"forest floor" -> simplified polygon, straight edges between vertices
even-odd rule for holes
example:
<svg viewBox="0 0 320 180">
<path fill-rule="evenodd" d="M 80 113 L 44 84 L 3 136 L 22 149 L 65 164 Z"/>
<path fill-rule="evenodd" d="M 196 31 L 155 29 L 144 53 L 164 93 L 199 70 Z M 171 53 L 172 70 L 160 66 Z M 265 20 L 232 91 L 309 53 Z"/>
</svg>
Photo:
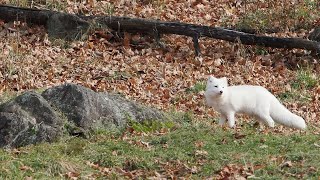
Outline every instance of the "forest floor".
<svg viewBox="0 0 320 180">
<path fill-rule="evenodd" d="M 77 178 L 81 179 L 110 178 L 173 178 L 179 177 L 220 179 L 231 177 L 238 179 L 245 178 L 320 178 L 320 145 L 319 96 L 320 92 L 319 77 L 319 58 L 308 51 L 299 49 L 288 50 L 245 45 L 207 38 L 200 38 L 202 57 L 195 57 L 191 38 L 177 35 L 165 35 L 160 39 L 164 47 L 159 48 L 151 37 L 125 33 L 124 38 L 114 38 L 106 29 L 92 29 L 87 40 L 70 42 L 48 37 L 43 27 L 29 26 L 21 22 L 5 23 L 0 20 L 0 103 L 16 95 L 31 89 L 43 89 L 68 82 L 80 84 L 97 91 L 117 92 L 132 100 L 173 113 L 179 114 L 180 120 L 171 126 L 161 124 L 159 129 L 152 129 L 150 124 L 137 124 L 127 129 L 104 132 L 97 132 L 89 139 L 84 139 L 67 137 L 56 143 L 31 146 L 12 150 L 1 150 L 0 155 L 0 178 L 15 179 Z M 295 37 L 306 38 L 312 29 L 320 24 L 319 2 L 310 0 L 297 3 L 289 1 L 239 1 L 219 0 L 211 2 L 205 0 L 177 1 L 169 0 L 111 1 L 28 1 L 0 0 L 0 4 L 11 4 L 19 6 L 49 9 L 71 13 L 90 15 L 113 15 L 146 18 L 232 28 L 254 29 L 258 34 L 281 37 Z M 219 127 L 216 122 L 218 115 L 213 109 L 206 106 L 203 97 L 206 79 L 209 74 L 219 77 L 227 77 L 230 85 L 249 84 L 263 86 L 280 99 L 286 107 L 306 120 L 308 127 L 307 131 L 302 132 L 277 125 L 274 129 L 260 129 L 251 117 L 239 116 L 236 130 Z"/>
</svg>

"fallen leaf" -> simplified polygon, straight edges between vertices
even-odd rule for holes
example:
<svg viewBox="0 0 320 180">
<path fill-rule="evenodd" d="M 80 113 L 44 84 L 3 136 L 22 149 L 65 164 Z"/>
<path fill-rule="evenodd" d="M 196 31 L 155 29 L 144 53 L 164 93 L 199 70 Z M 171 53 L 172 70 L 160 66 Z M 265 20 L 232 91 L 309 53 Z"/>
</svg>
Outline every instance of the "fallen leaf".
<svg viewBox="0 0 320 180">
<path fill-rule="evenodd" d="M 25 171 L 29 170 L 33 172 L 33 169 L 31 167 L 27 166 L 23 165 L 25 166 L 21 166 L 19 169 L 23 171 Z"/>
<path fill-rule="evenodd" d="M 80 174 L 81 173 L 73 172 L 67 172 L 66 174 L 65 172 L 65 177 L 73 180 L 79 179 L 78 178 Z"/>
<path fill-rule="evenodd" d="M 196 150 L 195 153 L 196 156 L 200 156 L 205 157 L 208 155 L 208 152 L 203 150 Z"/>
<path fill-rule="evenodd" d="M 196 147 L 199 148 L 203 147 L 204 146 L 204 142 L 202 141 L 196 141 L 195 144 Z"/>
<path fill-rule="evenodd" d="M 237 132 L 235 133 L 234 134 L 234 138 L 237 139 L 242 139 L 246 137 L 246 136 L 247 135 L 243 134 Z"/>
<path fill-rule="evenodd" d="M 279 165 L 280 167 L 281 168 L 288 167 L 292 167 L 292 162 L 290 161 L 286 161 Z"/>
<path fill-rule="evenodd" d="M 316 91 L 317 94 L 320 94 L 320 86 L 317 86 Z"/>
</svg>

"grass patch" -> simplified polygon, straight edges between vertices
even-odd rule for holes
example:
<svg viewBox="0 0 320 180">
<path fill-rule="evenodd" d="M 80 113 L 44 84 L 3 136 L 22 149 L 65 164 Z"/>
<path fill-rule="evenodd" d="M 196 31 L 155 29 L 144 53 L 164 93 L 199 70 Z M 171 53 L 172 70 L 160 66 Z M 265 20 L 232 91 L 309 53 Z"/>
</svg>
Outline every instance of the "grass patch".
<svg viewBox="0 0 320 180">
<path fill-rule="evenodd" d="M 263 31 L 269 27 L 271 22 L 272 22 L 270 18 L 266 18 L 268 15 L 266 11 L 264 10 L 257 10 L 256 12 L 252 12 L 245 15 L 241 17 L 240 21 L 236 24 L 236 27 L 246 29 L 258 29 L 262 31 Z"/>
<path fill-rule="evenodd" d="M 12 99 L 20 95 L 20 93 L 16 91 L 6 91 L 2 93 L 0 97 L 0 105 L 7 102 Z"/>
<path fill-rule="evenodd" d="M 8 4 L 21 7 L 27 7 L 34 8 L 36 6 L 40 6 L 48 9 L 61 11 L 66 9 L 67 3 L 66 1 L 47 0 L 43 1 L 38 1 L 20 0 L 9 0 L 8 3 Z"/>
<path fill-rule="evenodd" d="M 261 47 L 257 47 L 253 50 L 255 50 L 255 54 L 260 55 L 268 55 L 269 54 L 268 50 L 265 49 L 267 48 Z"/>
<path fill-rule="evenodd" d="M 296 98 L 298 94 L 294 93 L 291 91 L 286 91 L 284 92 L 279 94 L 278 97 L 282 100 L 291 100 Z"/>
<path fill-rule="evenodd" d="M 152 132 L 159 131 L 163 129 L 170 129 L 174 127 L 175 125 L 175 123 L 171 121 L 159 122 L 161 121 L 150 121 L 138 122 L 132 121 L 128 124 L 134 129 L 132 130 L 139 132 L 143 132 L 147 133 Z"/>
<path fill-rule="evenodd" d="M 107 15 L 113 15 L 114 14 L 114 10 L 115 8 L 113 4 L 111 3 L 107 3 L 105 4 L 107 5 L 103 6 L 102 7 L 104 11 Z"/>
<path fill-rule="evenodd" d="M 196 94 L 200 92 L 205 90 L 206 86 L 206 83 L 204 82 L 198 82 L 193 86 L 191 87 L 186 89 L 186 92 L 189 93 L 196 93 Z"/>
<path fill-rule="evenodd" d="M 297 132 L 286 135 L 273 133 L 259 134 L 255 128 L 249 125 L 244 125 L 241 137 L 235 136 L 234 131 L 229 129 L 225 130 L 219 127 L 209 126 L 205 123 L 197 122 L 179 124 L 179 128 L 160 135 L 135 135 L 125 131 L 121 133 L 105 132 L 100 132 L 88 139 L 76 138 L 67 138 L 57 143 L 23 147 L 16 150 L 0 151 L 0 179 L 23 179 L 27 177 L 38 179 L 48 178 L 53 179 L 60 179 L 70 172 L 77 172 L 79 179 L 94 176 L 101 178 L 124 178 L 123 174 L 111 169 L 120 168 L 124 171 L 143 171 L 145 175 L 152 175 L 153 171 L 168 173 L 168 168 L 181 170 L 175 175 L 193 178 L 217 177 L 218 173 L 225 174 L 224 169 L 231 168 L 235 175 L 245 176 L 240 172 L 245 172 L 256 178 L 279 179 L 294 177 L 307 178 L 319 178 L 320 156 L 315 144 L 319 143 L 318 135 L 309 132 L 301 134 Z M 110 169 L 110 173 L 102 172 L 101 167 Z M 143 124 L 142 127 L 150 127 L 150 125 Z"/>
<path fill-rule="evenodd" d="M 312 23 L 316 21 L 320 16 L 319 12 L 316 11 L 318 7 L 316 1 L 308 0 L 303 1 L 305 2 L 288 4 L 289 3 L 277 4 L 271 5 L 271 7 L 265 8 L 256 8 L 255 1 L 246 2 L 247 7 L 247 11 L 241 15 L 238 21 L 235 26 L 241 29 L 255 29 L 264 32 L 267 30 L 285 30 L 288 26 L 288 28 L 293 30 L 302 28 L 303 29 L 309 29 L 313 26 Z"/>
<path fill-rule="evenodd" d="M 299 70 L 295 81 L 291 83 L 291 86 L 295 89 L 299 90 L 304 89 L 311 89 L 315 87 L 318 83 L 319 81 L 319 77 L 314 74 L 313 74 L 311 70 Z"/>
<path fill-rule="evenodd" d="M 286 101 L 290 101 L 288 102 L 292 101 L 307 102 L 311 101 L 312 97 L 308 94 L 305 92 L 300 92 L 296 90 L 291 90 L 293 91 L 286 91 L 282 93 L 281 92 L 278 96 L 281 100 Z"/>
<path fill-rule="evenodd" d="M 308 102 L 312 99 L 310 94 L 308 93 L 307 93 L 306 89 L 310 89 L 309 90 L 316 87 L 319 83 L 319 78 L 317 75 L 313 74 L 311 70 L 307 69 L 303 69 L 299 70 L 296 76 L 295 80 L 294 80 L 290 83 L 291 89 L 291 91 L 286 91 L 278 95 L 278 96 L 281 100 L 294 101 Z"/>
</svg>

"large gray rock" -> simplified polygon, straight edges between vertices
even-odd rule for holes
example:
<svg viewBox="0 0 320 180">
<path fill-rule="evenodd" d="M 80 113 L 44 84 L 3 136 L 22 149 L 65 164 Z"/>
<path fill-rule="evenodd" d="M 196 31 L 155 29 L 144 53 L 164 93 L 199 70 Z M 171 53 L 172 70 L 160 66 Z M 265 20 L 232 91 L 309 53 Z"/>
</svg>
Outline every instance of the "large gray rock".
<svg viewBox="0 0 320 180">
<path fill-rule="evenodd" d="M 78 85 L 70 84 L 67 84 L 47 89 L 42 95 L 34 92 L 27 92 L 0 106 L 0 147 L 18 147 L 30 144 L 35 144 L 41 142 L 51 142 L 63 135 L 63 132 L 67 132 L 73 135 L 85 135 L 92 130 L 99 129 L 107 129 L 111 127 L 124 127 L 130 121 L 159 120 L 165 120 L 165 116 L 160 111 L 140 105 L 134 102 L 128 100 L 118 95 L 113 95 L 105 93 L 97 93 L 89 89 Z"/>
<path fill-rule="evenodd" d="M 113 125 L 120 127 L 125 126 L 128 121 L 160 120 L 164 120 L 164 115 L 158 110 L 145 107 L 136 103 L 125 99 L 118 95 L 113 95 L 106 93 L 97 93 L 80 85 L 70 84 L 63 85 L 50 88 L 43 92 L 42 95 L 50 104 L 61 111 L 66 116 L 68 120 L 74 123 L 85 131 L 100 128 L 107 128 Z"/>
<path fill-rule="evenodd" d="M 40 142 L 51 142 L 62 135 L 63 121 L 51 107 L 45 99 L 40 95 L 34 92 L 27 92 L 23 94 L 6 103 L 1 105 L 0 110 L 0 147 L 17 147 Z"/>
</svg>

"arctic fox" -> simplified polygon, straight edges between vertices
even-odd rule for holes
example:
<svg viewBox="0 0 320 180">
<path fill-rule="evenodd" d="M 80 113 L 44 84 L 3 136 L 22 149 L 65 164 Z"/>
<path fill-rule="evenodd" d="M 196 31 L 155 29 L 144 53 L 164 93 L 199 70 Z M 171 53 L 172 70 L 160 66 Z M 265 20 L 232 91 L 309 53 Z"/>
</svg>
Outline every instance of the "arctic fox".
<svg viewBox="0 0 320 180">
<path fill-rule="evenodd" d="M 270 127 L 275 127 L 274 121 L 288 127 L 291 127 L 301 129 L 306 129 L 306 124 L 304 119 L 292 113 L 279 102 L 279 100 L 266 89 L 260 86 L 245 85 L 235 86 L 228 86 L 226 77 L 221 78 L 219 79 L 212 76 L 209 76 L 205 93 L 205 98 L 208 105 L 212 107 L 221 114 L 221 117 L 218 124 L 223 125 L 227 120 L 229 127 L 234 127 L 235 123 L 235 119 L 234 117 L 236 112 L 244 113 L 256 116 L 260 120 L 267 124 Z"/>
</svg>

